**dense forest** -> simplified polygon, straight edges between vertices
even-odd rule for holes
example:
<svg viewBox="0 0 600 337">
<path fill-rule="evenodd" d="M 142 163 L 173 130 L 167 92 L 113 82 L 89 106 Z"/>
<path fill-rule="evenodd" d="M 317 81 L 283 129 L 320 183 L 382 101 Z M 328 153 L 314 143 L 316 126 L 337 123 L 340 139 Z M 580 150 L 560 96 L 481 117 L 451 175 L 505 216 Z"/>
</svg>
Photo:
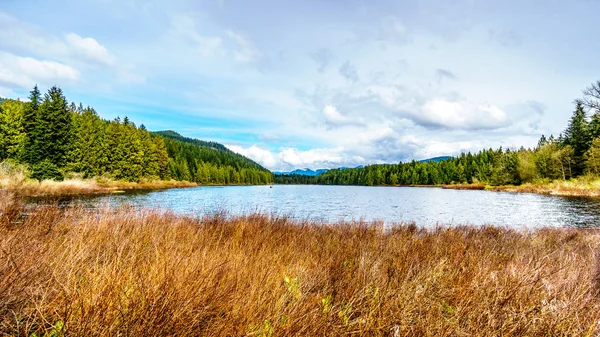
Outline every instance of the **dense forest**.
<svg viewBox="0 0 600 337">
<path fill-rule="evenodd" d="M 139 181 L 143 179 L 184 180 L 206 184 L 264 184 L 272 182 L 272 174 L 256 163 L 227 149 L 222 144 L 201 141 L 183 137 L 172 131 L 154 133 L 147 131 L 143 124 L 138 127 L 126 117 L 122 121 L 119 117 L 110 121 L 102 119 L 93 108 L 68 102 L 60 87 L 51 87 L 43 98 L 37 86 L 31 91 L 28 103 L 10 99 L 0 99 L 0 161 L 8 161 L 27 165 L 30 178 L 62 180 L 65 175 L 78 174 L 85 178 L 102 176 L 125 181 Z"/>
<path fill-rule="evenodd" d="M 583 175 L 600 176 L 600 80 L 586 89 L 582 98 L 575 101 L 575 107 L 566 129 L 556 139 L 553 135 L 547 138 L 543 135 L 534 149 L 487 149 L 474 154 L 470 153 L 463 153 L 459 156 L 437 162 L 433 161 L 375 165 L 351 169 L 334 169 L 315 177 L 295 175 L 275 175 L 275 182 L 281 184 L 317 184 L 340 185 L 425 185 L 479 183 L 494 185 L 515 185 L 532 182 L 545 182 L 558 179 L 565 180 Z"/>
</svg>

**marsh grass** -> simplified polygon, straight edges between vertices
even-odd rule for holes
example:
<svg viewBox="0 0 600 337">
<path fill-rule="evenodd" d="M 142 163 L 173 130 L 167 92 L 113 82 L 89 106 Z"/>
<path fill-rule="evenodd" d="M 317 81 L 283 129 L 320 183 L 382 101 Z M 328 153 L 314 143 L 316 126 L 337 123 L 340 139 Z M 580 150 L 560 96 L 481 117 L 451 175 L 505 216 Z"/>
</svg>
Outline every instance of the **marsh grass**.
<svg viewBox="0 0 600 337">
<path fill-rule="evenodd" d="M 79 177 L 68 178 L 62 181 L 46 180 L 40 181 L 32 179 L 27 179 L 26 171 L 3 170 L 0 162 L 0 189 L 4 189 L 22 196 L 34 197 L 70 196 L 83 195 L 106 194 L 115 193 L 126 190 L 160 189 L 190 187 L 194 187 L 198 184 L 185 181 L 165 180 L 144 180 L 137 182 L 132 182 L 113 180 L 107 178 L 101 177 L 86 179 Z"/>
<path fill-rule="evenodd" d="M 543 181 L 536 183 L 528 183 L 517 186 L 506 186 L 486 187 L 486 189 L 496 191 L 520 192 L 564 196 L 575 196 L 600 197 L 600 180 L 596 177 L 590 177 L 584 176 L 576 179 L 566 180 L 568 181 L 560 180 L 553 181 L 551 182 Z"/>
<path fill-rule="evenodd" d="M 187 218 L 163 211 L 126 208 L 93 210 L 38 205 L 26 218 L 19 218 L 20 200 L 5 193 L 0 194 L 0 334 L 14 336 L 50 335 L 81 336 L 324 336 L 356 335 L 367 336 L 598 336 L 600 308 L 598 256 L 600 230 L 544 229 L 526 232 L 488 226 L 423 229 L 413 225 L 398 225 L 386 230 L 381 224 L 358 223 L 327 225 L 256 214 L 231 218 L 217 215 L 203 218 Z"/>
</svg>

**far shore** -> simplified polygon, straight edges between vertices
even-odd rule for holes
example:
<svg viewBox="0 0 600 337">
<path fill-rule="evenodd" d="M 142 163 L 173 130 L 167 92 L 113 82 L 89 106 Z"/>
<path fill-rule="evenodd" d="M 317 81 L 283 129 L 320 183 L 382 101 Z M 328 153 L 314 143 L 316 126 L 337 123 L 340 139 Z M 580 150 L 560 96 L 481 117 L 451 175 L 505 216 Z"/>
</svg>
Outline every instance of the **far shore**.
<svg viewBox="0 0 600 337">
<path fill-rule="evenodd" d="M 0 190 L 6 190 L 24 197 L 45 197 L 94 195 L 111 194 L 134 190 L 155 190 L 177 188 L 187 188 L 201 186 L 196 183 L 187 181 L 165 180 L 150 180 L 135 182 L 112 180 L 102 180 L 98 178 L 84 179 L 67 179 L 63 181 L 46 180 L 42 181 L 32 180 L 14 177 L 4 177 L 0 182 Z M 580 179 L 539 183 L 527 183 L 520 185 L 510 185 L 494 186 L 481 183 L 461 184 L 417 185 L 381 185 L 391 187 L 421 187 L 466 190 L 483 190 L 501 192 L 533 193 L 546 195 L 565 196 L 600 197 L 600 180 Z M 218 186 L 209 184 L 208 186 Z"/>
<path fill-rule="evenodd" d="M 503 192 L 533 193 L 546 195 L 563 196 L 599 197 L 600 197 L 600 180 L 587 181 L 583 180 L 571 180 L 567 181 L 555 181 L 547 183 L 536 184 L 528 183 L 520 185 L 513 185 L 493 186 L 482 184 L 462 184 L 440 185 L 434 185 L 447 189 L 476 190 L 485 190 Z"/>
</svg>

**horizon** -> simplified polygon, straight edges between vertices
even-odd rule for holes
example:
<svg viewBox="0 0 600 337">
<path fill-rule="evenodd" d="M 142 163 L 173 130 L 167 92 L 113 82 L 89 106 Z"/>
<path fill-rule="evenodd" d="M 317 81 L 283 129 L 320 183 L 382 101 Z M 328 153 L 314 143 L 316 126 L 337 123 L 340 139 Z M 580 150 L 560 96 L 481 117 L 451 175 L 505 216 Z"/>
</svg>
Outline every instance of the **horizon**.
<svg viewBox="0 0 600 337">
<path fill-rule="evenodd" d="M 53 84 L 61 87 L 70 101 L 94 107 L 102 118 L 127 117 L 153 131 L 174 130 L 186 137 L 218 142 L 273 171 L 284 172 L 307 168 L 314 170 L 411 161 L 494 148 L 534 147 L 541 135 L 560 134 L 574 110 L 573 100 L 581 96 L 581 90 L 597 79 L 589 71 L 597 47 L 588 44 L 589 24 L 600 5 L 586 1 L 523 4 L 516 1 L 497 3 L 466 0 L 451 4 L 440 1 L 409 1 L 399 5 L 391 1 L 331 3 L 313 0 L 296 5 L 263 0 L 252 4 L 226 0 L 205 1 L 201 5 L 189 0 L 178 0 L 171 3 L 104 0 L 27 1 L 5 0 L 0 15 L 0 97 L 24 99 L 36 83 L 43 92 Z"/>
</svg>

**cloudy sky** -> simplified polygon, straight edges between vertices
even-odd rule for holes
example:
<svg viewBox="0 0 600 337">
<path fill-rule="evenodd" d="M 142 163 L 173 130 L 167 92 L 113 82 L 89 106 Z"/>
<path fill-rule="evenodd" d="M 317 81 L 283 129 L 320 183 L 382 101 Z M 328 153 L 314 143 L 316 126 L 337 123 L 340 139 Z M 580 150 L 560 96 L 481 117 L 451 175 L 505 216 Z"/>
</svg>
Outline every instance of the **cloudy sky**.
<svg viewBox="0 0 600 337">
<path fill-rule="evenodd" d="M 600 78 L 596 29 L 600 3 L 592 0 L 512 0 L 500 1 L 468 0 L 310 0 L 296 1 L 258 0 L 175 0 L 165 1 L 117 0 L 0 0 L 0 97 L 24 98 L 36 82 L 43 91 L 53 84 L 61 86 L 70 100 L 93 106 L 103 118 L 127 117 L 151 130 L 173 129 L 185 136 L 220 142 L 276 171 L 307 167 L 315 169 L 412 160 L 500 146 L 506 147 L 533 146 L 542 134 L 561 133 L 573 109 L 573 101 L 589 83 Z"/>
</svg>

